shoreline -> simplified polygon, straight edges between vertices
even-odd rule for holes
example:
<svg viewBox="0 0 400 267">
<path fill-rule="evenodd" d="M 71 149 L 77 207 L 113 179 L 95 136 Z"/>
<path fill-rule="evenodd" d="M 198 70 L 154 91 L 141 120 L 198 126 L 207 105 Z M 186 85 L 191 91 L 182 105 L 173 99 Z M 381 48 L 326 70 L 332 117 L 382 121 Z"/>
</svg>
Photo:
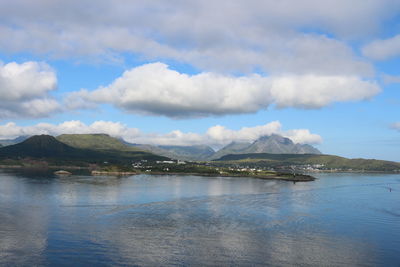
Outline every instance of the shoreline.
<svg viewBox="0 0 400 267">
<path fill-rule="evenodd" d="M 294 182 L 307 182 L 316 180 L 316 178 L 310 175 L 304 174 L 299 174 L 295 176 L 288 173 L 281 173 L 281 175 L 251 175 L 239 174 L 217 173 L 213 174 L 209 173 L 202 173 L 180 172 L 146 172 L 124 171 L 98 171 L 96 170 L 90 171 L 90 168 L 86 167 L 72 166 L 31 166 L 9 165 L 0 165 L 0 169 L 7 169 L 14 170 L 18 169 L 31 170 L 41 170 L 45 171 L 47 170 L 51 171 L 56 170 L 88 170 L 90 175 L 95 176 L 105 175 L 106 176 L 119 176 L 142 175 L 140 174 L 149 175 L 166 175 L 193 176 L 210 177 L 214 177 L 253 178 L 269 180 L 280 180 Z M 73 173 L 70 175 L 74 175 Z"/>
<path fill-rule="evenodd" d="M 218 174 L 196 173 L 188 173 L 166 172 L 141 172 L 143 173 L 138 173 L 136 174 L 158 175 L 181 175 L 183 176 L 188 175 L 193 176 L 214 177 L 222 177 L 243 178 L 256 178 L 261 179 L 276 180 L 280 180 L 296 182 L 304 182 L 313 181 L 318 179 L 310 175 L 304 175 L 288 176 L 284 176 L 285 174 L 281 175 L 283 176 L 275 175 L 268 176 L 266 175 L 252 175 L 230 174 Z"/>
<path fill-rule="evenodd" d="M 49 166 L 37 165 L 26 166 L 20 165 L 8 165 L 0 164 L 0 169 L 44 169 L 42 170 L 49 169 L 59 169 L 82 170 L 90 170 L 91 168 L 87 166 L 60 165 L 47 165 Z M 389 171 L 369 170 L 304 170 L 304 173 L 310 173 L 315 174 L 322 173 L 363 173 L 370 174 L 368 173 L 374 174 L 378 173 L 383 174 L 399 174 L 400 171 Z M 127 171 L 130 173 L 142 173 L 147 174 L 144 172 Z M 165 172 L 167 175 L 168 173 L 175 174 L 179 174 L 181 173 Z M 220 174 L 217 176 L 222 176 L 225 174 Z M 96 171 L 99 172 L 108 172 L 106 171 Z M 298 174 L 301 175 L 308 175 L 306 174 Z M 162 174 L 164 172 L 158 172 Z M 192 173 L 186 173 L 189 175 Z M 278 173 L 280 171 L 275 171 Z M 237 176 L 233 174 L 232 176 Z"/>
<path fill-rule="evenodd" d="M 0 165 L 0 169 L 40 169 L 44 170 L 49 169 L 61 169 L 80 170 L 86 170 L 90 169 L 89 167 L 73 166 L 67 166 L 63 165 L 57 166 L 30 166 L 12 165 Z"/>
<path fill-rule="evenodd" d="M 328 170 L 320 171 L 312 171 L 305 174 L 298 174 L 294 176 L 290 173 L 281 173 L 277 172 L 277 175 L 252 175 L 240 174 L 218 173 L 202 173 L 180 172 L 149 172 L 127 171 L 104 171 L 92 170 L 91 172 L 89 167 L 75 166 L 32 166 L 10 165 L 0 165 L 0 169 L 6 169 L 43 170 L 58 170 L 62 169 L 69 170 L 87 170 L 89 174 L 94 176 L 99 175 L 121 176 L 145 174 L 150 175 L 178 175 L 183 176 L 188 175 L 192 176 L 213 177 L 233 177 L 254 178 L 270 180 L 279 180 L 295 182 L 307 182 L 316 180 L 317 178 L 311 175 L 317 174 L 332 173 L 347 173 L 370 174 L 399 174 L 399 172 L 371 171 L 356 170 L 348 171 L 332 171 Z"/>
</svg>

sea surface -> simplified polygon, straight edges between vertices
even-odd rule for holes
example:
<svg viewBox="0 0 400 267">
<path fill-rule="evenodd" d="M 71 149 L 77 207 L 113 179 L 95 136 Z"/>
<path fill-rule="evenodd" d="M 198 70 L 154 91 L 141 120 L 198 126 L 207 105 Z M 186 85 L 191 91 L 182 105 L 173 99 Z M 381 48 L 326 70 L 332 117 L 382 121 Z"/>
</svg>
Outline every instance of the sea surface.
<svg viewBox="0 0 400 267">
<path fill-rule="evenodd" d="M 0 266 L 238 266 L 400 266 L 400 175 L 380 174 L 316 174 L 317 181 L 297 183 L 246 178 L 179 176 L 159 176 L 141 175 L 126 177 L 115 177 L 79 175 L 67 177 L 55 177 L 51 174 L 30 172 L 12 172 L 0 170 Z"/>
</svg>

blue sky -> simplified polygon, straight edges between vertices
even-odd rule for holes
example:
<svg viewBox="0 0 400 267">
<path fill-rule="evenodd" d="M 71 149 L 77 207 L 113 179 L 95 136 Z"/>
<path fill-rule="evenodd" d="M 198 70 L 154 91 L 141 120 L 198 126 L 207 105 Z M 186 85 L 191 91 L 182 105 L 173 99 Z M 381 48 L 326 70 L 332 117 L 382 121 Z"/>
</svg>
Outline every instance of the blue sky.
<svg viewBox="0 0 400 267">
<path fill-rule="evenodd" d="M 400 161 L 400 69 L 400 2 L 394 0 L 346 1 L 342 0 L 226 1 L 136 1 L 132 2 L 106 0 L 94 1 L 36 1 L 18 0 L 0 2 L 0 139 L 13 138 L 20 135 L 104 132 L 137 143 L 190 145 L 205 144 L 218 148 L 232 141 L 252 141 L 263 135 L 277 133 L 290 138 L 296 142 L 313 144 L 324 153 L 352 157 L 376 158 Z"/>
</svg>

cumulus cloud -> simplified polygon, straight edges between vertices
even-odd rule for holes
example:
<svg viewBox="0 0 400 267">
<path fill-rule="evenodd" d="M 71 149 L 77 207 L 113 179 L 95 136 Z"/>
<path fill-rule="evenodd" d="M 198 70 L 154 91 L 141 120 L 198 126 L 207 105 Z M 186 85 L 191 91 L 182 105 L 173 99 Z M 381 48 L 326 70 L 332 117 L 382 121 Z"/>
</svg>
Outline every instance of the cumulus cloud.
<svg viewBox="0 0 400 267">
<path fill-rule="evenodd" d="M 274 100 L 278 107 L 320 108 L 328 105 L 334 102 L 355 101 L 368 99 L 380 92 L 380 89 L 377 83 L 361 79 L 354 76 L 329 76 L 307 75 L 290 75 L 286 76 L 272 77 L 273 82 L 270 90 Z"/>
<path fill-rule="evenodd" d="M 362 51 L 364 55 L 373 59 L 378 60 L 384 60 L 400 56 L 400 35 L 397 35 L 391 38 L 379 40 L 376 40 L 370 43 L 363 47 Z"/>
<path fill-rule="evenodd" d="M 400 131 L 400 122 L 395 122 L 391 124 L 390 127 L 393 129 Z"/>
<path fill-rule="evenodd" d="M 377 94 L 381 90 L 376 83 L 353 76 L 297 75 L 263 76 L 256 74 L 238 77 L 208 72 L 191 75 L 182 73 L 169 69 L 167 65 L 162 63 L 152 63 L 140 66 L 124 72 L 122 76 L 109 85 L 93 91 L 83 90 L 79 92 L 75 92 L 69 100 L 73 103 L 110 103 L 123 110 L 130 112 L 143 113 L 166 116 L 175 118 L 247 113 L 251 113 L 268 108 L 272 103 L 281 108 L 289 107 L 306 108 L 320 108 L 339 101 L 354 101 L 367 99 Z"/>
<path fill-rule="evenodd" d="M 371 65 L 356 56 L 345 40 L 367 36 L 379 30 L 384 20 L 396 15 L 400 9 L 399 0 L 357 0 L 353 1 L 341 0 L 305 0 L 301 1 L 283 0 L 278 2 L 273 0 L 253 0 L 221 1 L 201 0 L 187 1 L 175 0 L 171 2 L 159 0 L 151 1 L 141 0 L 130 2 L 119 0 L 98 0 L 94 6 L 90 0 L 52 1 L 39 1 L 17 0 L 0 2 L 0 14 L 2 21 L 0 28 L 0 50 L 10 52 L 27 51 L 59 57 L 103 57 L 107 60 L 115 60 L 127 53 L 133 53 L 147 59 L 157 60 L 167 58 L 189 63 L 203 69 L 218 71 L 251 71 L 255 68 L 261 68 L 267 72 L 314 72 L 327 75 L 358 74 L 366 74 L 372 71 Z"/>
<path fill-rule="evenodd" d="M 269 136 L 273 134 L 277 134 L 281 135 L 290 139 L 295 143 L 306 144 L 318 144 L 322 143 L 322 137 L 316 134 L 312 134 L 308 129 L 296 129 L 284 131 L 280 122 L 278 121 L 275 121 L 262 125 L 251 127 L 244 127 L 238 130 L 232 130 L 220 125 L 218 125 L 211 127 L 207 130 L 206 135 L 209 139 L 214 140 L 215 143 L 221 144 L 225 144 L 229 143 L 233 141 L 242 142 L 251 142 L 257 139 L 262 136 Z"/>
<path fill-rule="evenodd" d="M 91 101 L 101 103 L 111 103 L 120 108 L 129 112 L 142 112 L 173 117 L 217 115 L 254 112 L 262 108 L 266 108 L 271 101 L 268 92 L 262 90 L 264 79 L 258 75 L 253 75 L 249 77 L 237 77 L 225 76 L 212 73 L 203 73 L 191 76 L 169 69 L 167 65 L 160 63 L 153 63 L 144 65 L 125 72 L 122 76 L 106 87 L 102 87 L 92 92 L 81 91 L 81 96 Z"/>
<path fill-rule="evenodd" d="M 56 136 L 62 134 L 106 133 L 112 136 L 122 138 L 127 141 L 132 143 L 162 145 L 194 145 L 207 144 L 216 147 L 228 144 L 233 141 L 244 142 L 251 142 L 262 136 L 277 134 L 290 138 L 294 143 L 309 144 L 318 144 L 322 142 L 321 136 L 312 133 L 307 129 L 302 129 L 282 130 L 282 126 L 279 121 L 275 121 L 262 125 L 251 127 L 244 127 L 238 130 L 232 130 L 220 125 L 212 126 L 204 133 L 183 132 L 179 130 L 175 130 L 168 133 L 145 133 L 136 128 L 131 128 L 119 122 L 103 121 L 96 121 L 89 125 L 85 124 L 80 121 L 68 121 L 58 124 L 41 123 L 31 126 L 18 126 L 14 121 L 0 126 L 0 139 L 9 139 L 25 135 L 48 134 Z"/>
<path fill-rule="evenodd" d="M 210 139 L 214 140 L 219 143 L 229 143 L 233 141 L 246 142 L 254 141 L 255 140 L 262 136 L 269 135 L 276 133 L 281 133 L 281 125 L 279 121 L 274 121 L 264 125 L 252 127 L 244 127 L 239 130 L 232 130 L 220 125 L 218 125 L 211 127 L 207 130 L 206 134 Z"/>
<path fill-rule="evenodd" d="M 27 62 L 19 64 L 14 62 L 2 65 L 0 61 L 0 118 L 21 117 L 39 117 L 46 116 L 60 108 L 58 102 L 53 99 L 48 93 L 56 89 L 57 85 L 57 79 L 54 71 L 47 64 L 38 62 Z"/>
<path fill-rule="evenodd" d="M 382 75 L 382 79 L 385 84 L 400 83 L 400 76 L 393 75 L 389 75 L 386 74 Z"/>
<path fill-rule="evenodd" d="M 89 125 L 77 120 L 70 121 L 66 121 L 60 124 L 40 123 L 35 125 L 29 126 L 19 126 L 14 122 L 10 122 L 0 126 L 0 139 L 9 139 L 14 138 L 20 136 L 28 136 L 42 134 L 46 134 L 56 136 L 62 134 L 80 134 L 99 133 L 103 133 L 108 134 L 112 136 L 123 137 L 129 139 L 136 138 L 139 134 L 139 130 L 135 128 L 129 128 L 121 123 L 117 122 L 105 121 L 96 121 Z"/>
</svg>

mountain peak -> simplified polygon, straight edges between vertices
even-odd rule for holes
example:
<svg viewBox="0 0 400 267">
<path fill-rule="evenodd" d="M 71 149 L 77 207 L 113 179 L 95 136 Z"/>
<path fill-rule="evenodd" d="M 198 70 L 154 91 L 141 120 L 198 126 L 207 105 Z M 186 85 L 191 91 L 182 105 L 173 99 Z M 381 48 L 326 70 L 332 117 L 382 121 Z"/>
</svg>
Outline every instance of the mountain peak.
<svg viewBox="0 0 400 267">
<path fill-rule="evenodd" d="M 310 145 L 304 144 L 296 144 L 290 139 L 277 134 L 273 134 L 271 135 L 266 135 L 260 137 L 252 143 L 238 143 L 232 142 L 217 152 L 213 158 L 218 158 L 228 154 L 260 153 L 283 154 L 322 154 L 319 150 Z"/>
<path fill-rule="evenodd" d="M 2 148 L 2 152 L 6 154 L 17 154 L 21 156 L 43 157 L 52 156 L 57 157 L 65 153 L 75 152 L 73 148 L 59 141 L 55 137 L 48 135 L 46 135 L 36 135 L 31 137 L 20 143 Z"/>
<path fill-rule="evenodd" d="M 277 142 L 282 144 L 291 145 L 289 144 L 294 144 L 292 140 L 290 139 L 277 134 L 273 134 L 268 136 L 269 135 L 262 136 L 255 141 L 256 142 L 263 142 L 270 141 Z"/>
<path fill-rule="evenodd" d="M 70 148 L 70 147 L 59 141 L 54 137 L 49 135 L 41 134 L 43 135 L 36 135 L 31 137 L 20 143 L 18 144 L 28 147 L 32 149 L 40 149 L 53 150 L 53 151 L 62 149 L 63 150 Z"/>
<path fill-rule="evenodd" d="M 300 144 L 298 143 L 296 144 L 290 139 L 277 134 L 273 134 L 269 136 L 263 136 L 258 139 L 247 149 L 246 148 L 246 153 L 262 153 L 285 154 L 321 154 L 321 152 L 315 148 L 310 145 L 304 144 Z"/>
</svg>

